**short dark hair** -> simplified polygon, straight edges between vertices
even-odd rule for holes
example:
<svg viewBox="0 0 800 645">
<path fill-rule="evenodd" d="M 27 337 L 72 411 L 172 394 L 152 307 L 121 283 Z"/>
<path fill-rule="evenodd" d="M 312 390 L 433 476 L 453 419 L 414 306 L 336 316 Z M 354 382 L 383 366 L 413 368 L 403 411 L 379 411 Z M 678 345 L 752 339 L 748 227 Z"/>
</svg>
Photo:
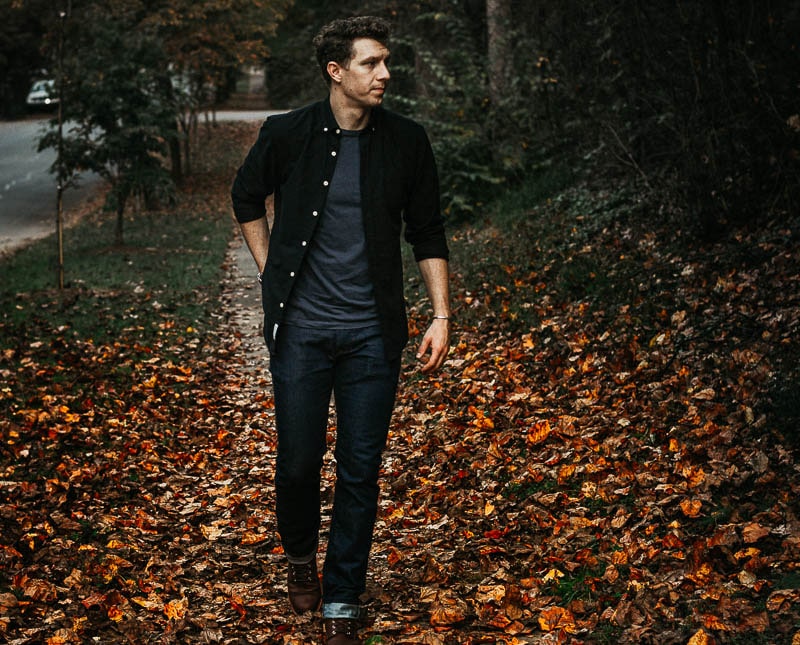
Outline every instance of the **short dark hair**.
<svg viewBox="0 0 800 645">
<path fill-rule="evenodd" d="M 334 61 L 343 66 L 347 65 L 352 57 L 352 49 L 353 41 L 359 38 L 369 38 L 377 41 L 386 46 L 390 35 L 390 27 L 388 21 L 378 17 L 370 16 L 360 16 L 335 20 L 324 26 L 313 39 L 316 55 L 325 82 L 330 85 L 331 79 L 327 71 L 327 62 Z"/>
</svg>

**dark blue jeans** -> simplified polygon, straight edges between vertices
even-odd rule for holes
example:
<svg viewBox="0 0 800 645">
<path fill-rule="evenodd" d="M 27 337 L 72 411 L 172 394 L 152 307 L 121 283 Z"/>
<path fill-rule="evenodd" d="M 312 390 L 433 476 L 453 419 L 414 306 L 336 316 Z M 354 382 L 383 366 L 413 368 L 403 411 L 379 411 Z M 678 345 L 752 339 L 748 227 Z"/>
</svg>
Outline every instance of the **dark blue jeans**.
<svg viewBox="0 0 800 645">
<path fill-rule="evenodd" d="M 323 571 L 323 615 L 328 618 L 346 617 L 355 618 L 361 613 L 359 597 L 365 590 L 367 567 L 378 503 L 378 477 L 397 389 L 400 360 L 386 361 L 379 327 L 336 330 L 314 329 L 285 325 L 279 331 L 276 348 L 270 360 L 274 391 L 278 445 L 275 483 L 278 529 L 284 550 L 289 558 L 302 560 L 317 552 L 320 524 L 320 473 L 325 452 L 330 399 L 333 391 L 336 411 L 336 482 L 328 545 Z"/>
</svg>

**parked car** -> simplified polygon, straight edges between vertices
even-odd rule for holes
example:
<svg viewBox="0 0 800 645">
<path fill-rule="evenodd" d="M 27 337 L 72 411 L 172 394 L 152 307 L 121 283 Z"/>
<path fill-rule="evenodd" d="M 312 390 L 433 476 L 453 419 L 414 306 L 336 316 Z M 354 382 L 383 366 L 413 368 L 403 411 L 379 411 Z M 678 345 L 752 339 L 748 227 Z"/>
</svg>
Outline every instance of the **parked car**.
<svg viewBox="0 0 800 645">
<path fill-rule="evenodd" d="M 26 101 L 27 105 L 31 108 L 46 108 L 57 105 L 59 99 L 57 95 L 55 81 L 51 79 L 45 79 L 34 82 L 27 96 Z"/>
</svg>

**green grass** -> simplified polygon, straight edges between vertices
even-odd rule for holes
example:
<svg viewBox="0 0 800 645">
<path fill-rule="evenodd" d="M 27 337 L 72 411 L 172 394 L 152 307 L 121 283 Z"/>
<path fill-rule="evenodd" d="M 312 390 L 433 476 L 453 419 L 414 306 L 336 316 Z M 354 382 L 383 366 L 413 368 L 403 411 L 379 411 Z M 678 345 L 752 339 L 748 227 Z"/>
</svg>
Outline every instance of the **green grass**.
<svg viewBox="0 0 800 645">
<path fill-rule="evenodd" d="M 56 289 L 55 242 L 52 237 L 38 241 L 0 261 L 4 279 L 0 288 L 1 324 L 4 329 L 0 348 L 14 347 L 21 337 L 35 341 L 37 337 L 69 329 L 72 335 L 100 342 L 111 342 L 122 333 L 131 333 L 142 342 L 152 339 L 164 325 L 203 326 L 209 308 L 219 291 L 223 259 L 232 231 L 229 218 L 215 213 L 178 212 L 161 212 L 130 216 L 126 222 L 126 245 L 113 246 L 114 226 L 110 216 L 99 216 L 83 222 L 65 232 L 65 290 Z"/>
</svg>

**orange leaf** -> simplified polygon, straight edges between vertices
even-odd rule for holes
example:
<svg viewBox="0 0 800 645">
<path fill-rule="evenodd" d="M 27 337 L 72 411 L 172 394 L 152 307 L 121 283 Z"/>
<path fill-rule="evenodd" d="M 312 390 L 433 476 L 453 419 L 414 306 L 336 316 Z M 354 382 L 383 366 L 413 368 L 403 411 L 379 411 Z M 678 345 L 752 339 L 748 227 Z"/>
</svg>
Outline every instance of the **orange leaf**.
<svg viewBox="0 0 800 645">
<path fill-rule="evenodd" d="M 529 428 L 527 435 L 527 440 L 529 443 L 536 444 L 545 440 L 551 433 L 551 427 L 548 421 L 539 421 Z"/>
<path fill-rule="evenodd" d="M 687 517 L 694 518 L 698 516 L 700 512 L 703 503 L 699 500 L 695 500 L 685 499 L 680 502 L 680 506 L 682 511 Z"/>
<path fill-rule="evenodd" d="M 46 641 L 46 645 L 66 645 L 72 641 L 73 634 L 65 629 L 59 629 L 53 636 L 49 637 Z"/>
<path fill-rule="evenodd" d="M 114 605 L 108 608 L 107 614 L 110 619 L 115 622 L 119 622 L 123 620 L 124 616 L 123 612 L 118 605 Z"/>
<path fill-rule="evenodd" d="M 731 628 L 718 617 L 712 614 L 705 614 L 703 617 L 703 623 L 706 628 L 717 631 L 731 631 Z"/>
<path fill-rule="evenodd" d="M 569 610 L 556 606 L 543 609 L 538 619 L 540 627 L 543 631 L 548 631 L 563 630 L 569 633 L 575 633 L 577 628 L 573 614 Z"/>
<path fill-rule="evenodd" d="M 229 601 L 233 609 L 239 614 L 240 618 L 244 619 L 247 613 L 244 599 L 240 596 L 236 594 L 232 594 Z"/>
<path fill-rule="evenodd" d="M 243 535 L 241 541 L 242 545 L 249 545 L 256 544 L 263 541 L 268 538 L 266 533 L 257 533 L 253 531 L 246 531 Z"/>
<path fill-rule="evenodd" d="M 179 599 L 175 599 L 166 604 L 164 608 L 164 612 L 168 619 L 180 620 L 184 617 L 188 608 L 188 599 L 184 598 Z"/>
<path fill-rule="evenodd" d="M 561 467 L 559 470 L 557 477 L 559 484 L 562 484 L 574 474 L 576 470 L 577 466 L 574 464 L 569 464 Z"/>
<path fill-rule="evenodd" d="M 395 548 L 391 546 L 387 559 L 388 563 L 391 568 L 398 563 L 403 557 L 402 553 Z"/>
</svg>

